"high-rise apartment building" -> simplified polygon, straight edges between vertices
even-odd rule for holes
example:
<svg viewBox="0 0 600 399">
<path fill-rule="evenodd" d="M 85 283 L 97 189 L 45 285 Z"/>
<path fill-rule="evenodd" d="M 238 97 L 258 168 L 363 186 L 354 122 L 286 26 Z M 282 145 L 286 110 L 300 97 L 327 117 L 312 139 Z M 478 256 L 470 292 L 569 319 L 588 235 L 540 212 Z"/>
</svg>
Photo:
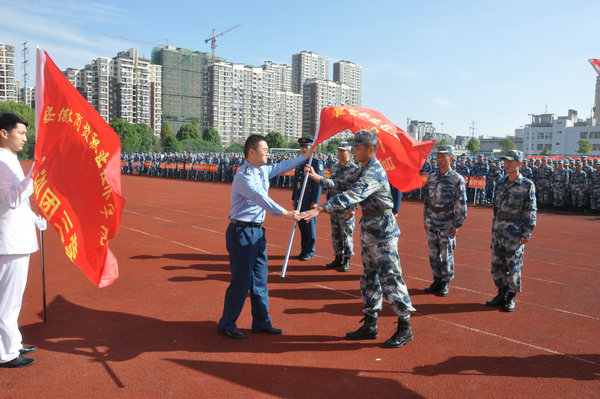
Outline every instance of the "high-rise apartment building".
<svg viewBox="0 0 600 399">
<path fill-rule="evenodd" d="M 266 61 L 262 67 L 265 71 L 269 71 L 275 73 L 275 89 L 282 91 L 292 91 L 292 69 L 289 65 L 283 64 L 277 64 L 270 61 Z"/>
<path fill-rule="evenodd" d="M 360 91 L 343 83 L 319 79 L 312 79 L 305 83 L 303 93 L 303 120 L 302 135 L 315 135 L 322 108 L 332 106 L 360 106 Z"/>
<path fill-rule="evenodd" d="M 327 58 L 312 52 L 303 51 L 300 53 L 292 55 L 292 91 L 296 93 L 303 94 L 304 85 L 308 80 L 313 79 L 327 80 L 329 76 L 329 62 Z"/>
<path fill-rule="evenodd" d="M 0 101 L 18 101 L 18 90 L 19 86 L 15 78 L 15 68 L 14 45 L 6 43 L 0 42 Z"/>
<path fill-rule="evenodd" d="M 243 143 L 248 135 L 253 133 L 264 134 L 274 130 L 276 97 L 275 90 L 275 74 L 262 68 L 230 63 L 223 61 L 216 61 L 208 64 L 205 68 L 205 96 L 207 103 L 203 117 L 202 126 L 211 126 L 217 130 L 225 147 L 235 142 Z"/>
<path fill-rule="evenodd" d="M 19 92 L 19 96 L 18 100 L 19 102 L 27 105 L 33 108 L 35 108 L 35 88 L 33 87 L 20 87 Z"/>
<path fill-rule="evenodd" d="M 149 60 L 138 57 L 138 49 L 129 49 L 128 51 L 120 52 L 113 58 L 100 57 L 94 60 L 84 68 L 80 70 L 70 68 L 63 72 L 67 78 L 106 121 L 110 123 L 114 119 L 119 118 L 131 123 L 144 123 L 150 126 L 156 135 L 160 134 L 162 119 L 162 66 L 151 64 Z"/>
<path fill-rule="evenodd" d="M 276 98 L 275 122 L 274 131 L 279 132 L 286 142 L 291 142 L 296 140 L 302 136 L 302 116 L 303 96 L 299 94 L 288 91 L 275 90 Z"/>
<path fill-rule="evenodd" d="M 343 60 L 333 64 L 333 81 L 343 83 L 353 88 L 358 89 L 359 93 L 359 106 L 361 102 L 362 82 L 362 67 L 352 62 Z"/>
<path fill-rule="evenodd" d="M 424 140 L 425 136 L 430 135 L 436 134 L 436 130 L 432 123 L 430 122 L 414 120 L 411 120 L 409 124 L 406 132 L 416 139 L 420 141 Z"/>
<path fill-rule="evenodd" d="M 175 134 L 183 124 L 191 123 L 194 119 L 197 123 L 202 120 L 202 115 L 206 105 L 205 91 L 203 85 L 205 80 L 203 76 L 205 67 L 211 59 L 211 54 L 172 46 L 154 48 L 152 55 L 152 63 L 162 66 L 162 119 L 168 123 Z M 218 62 L 223 60 L 217 57 Z"/>
</svg>

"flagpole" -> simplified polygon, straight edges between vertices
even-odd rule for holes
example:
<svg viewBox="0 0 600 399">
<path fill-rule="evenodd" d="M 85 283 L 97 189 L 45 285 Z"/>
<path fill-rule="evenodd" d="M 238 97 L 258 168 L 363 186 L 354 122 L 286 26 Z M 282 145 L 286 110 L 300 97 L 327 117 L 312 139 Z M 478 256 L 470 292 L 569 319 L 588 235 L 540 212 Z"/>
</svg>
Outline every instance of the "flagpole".
<svg viewBox="0 0 600 399">
<path fill-rule="evenodd" d="M 47 315 L 46 308 L 47 310 L 46 301 L 46 292 L 45 273 L 44 250 L 44 245 L 43 232 L 44 231 L 40 230 L 40 252 L 41 260 L 42 282 L 42 289 L 43 311 L 43 322 L 46 323 L 47 321 Z"/>
<path fill-rule="evenodd" d="M 289 257 L 297 223 L 297 221 L 294 221 L 293 227 L 291 232 L 289 241 L 284 262 L 281 273 L 281 279 L 285 278 Z M 302 187 L 298 202 L 296 211 L 300 212 L 305 191 L 309 175 L 305 173 Z M 311 146 L 311 152 L 307 165 L 312 165 L 312 161 L 314 157 L 314 153 Z M 318 123 L 316 133 L 314 138 L 314 142 L 316 142 L 318 137 L 320 123 L 319 125 Z"/>
</svg>

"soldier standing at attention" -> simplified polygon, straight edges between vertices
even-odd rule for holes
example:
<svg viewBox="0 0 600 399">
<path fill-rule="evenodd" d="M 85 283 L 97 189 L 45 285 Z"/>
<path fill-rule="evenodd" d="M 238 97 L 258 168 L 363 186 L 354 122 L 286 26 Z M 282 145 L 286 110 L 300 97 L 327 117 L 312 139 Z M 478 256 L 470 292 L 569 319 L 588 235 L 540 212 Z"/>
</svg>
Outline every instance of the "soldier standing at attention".
<svg viewBox="0 0 600 399">
<path fill-rule="evenodd" d="M 536 188 L 538 191 L 538 204 L 542 210 L 543 209 L 551 204 L 552 204 L 552 179 L 553 169 L 551 165 L 548 165 L 548 158 L 544 156 L 541 161 L 541 166 L 538 168 L 537 173 Z"/>
<path fill-rule="evenodd" d="M 338 210 L 330 212 L 330 217 L 332 236 L 332 242 L 335 255 L 335 259 L 330 263 L 325 266 L 328 268 L 340 268 L 341 271 L 349 271 L 350 267 L 350 257 L 354 255 L 353 246 L 353 235 L 355 227 L 355 217 L 356 205 L 347 209 Z M 331 167 L 331 179 L 322 178 L 319 183 L 321 187 L 327 189 L 327 200 L 349 188 L 351 183 L 350 179 L 354 176 L 354 173 L 358 167 L 350 158 L 350 153 L 351 147 L 348 142 L 340 142 L 338 146 L 338 162 Z M 337 182 L 338 188 L 334 187 Z"/>
<path fill-rule="evenodd" d="M 467 216 L 466 191 L 463 177 L 450 167 L 454 149 L 451 145 L 443 145 L 438 147 L 437 160 L 440 170 L 430 174 L 425 187 L 425 198 L 423 215 L 424 219 L 424 226 L 427 233 L 430 265 L 434 282 L 424 290 L 428 293 L 435 293 L 439 296 L 446 297 L 449 293 L 449 282 L 454 276 L 454 262 L 453 255 L 456 244 L 456 237 L 458 230 L 462 225 Z"/>
<path fill-rule="evenodd" d="M 306 261 L 312 259 L 315 253 L 316 233 L 316 219 L 308 221 L 302 219 L 297 223 L 301 234 L 301 251 L 298 257 L 301 261 Z M 317 183 L 309 179 L 306 186 L 300 209 L 301 212 L 316 208 L 319 202 L 322 190 L 321 186 Z M 298 204 L 304 179 L 304 164 L 295 168 L 295 172 L 293 180 L 293 190 L 292 197 L 294 209 L 298 209 Z M 310 137 L 303 137 L 297 140 L 301 146 L 301 150 L 302 154 L 308 154 L 314 140 Z M 312 166 L 322 177 L 324 172 L 323 162 L 314 157 L 312 161 Z"/>
<path fill-rule="evenodd" d="M 536 224 L 536 205 L 535 186 L 531 181 L 520 174 L 519 165 L 523 158 L 522 151 L 511 150 L 503 157 L 506 175 L 499 180 L 496 191 L 492 229 L 492 239 L 491 248 L 492 252 L 491 273 L 495 284 L 498 288 L 498 295 L 485 303 L 489 306 L 504 306 L 504 311 L 511 312 L 515 310 L 515 297 L 517 292 L 521 292 L 521 272 L 523 264 L 525 245 L 530 239 Z"/>
<path fill-rule="evenodd" d="M 257 134 L 252 134 L 246 140 L 244 148 L 245 161 L 235 176 L 231 188 L 231 207 L 229 217 L 230 221 L 226 233 L 226 246 L 230 260 L 231 280 L 225 294 L 223 314 L 218 324 L 218 330 L 229 338 L 238 339 L 245 339 L 245 334 L 237 329 L 236 322 L 240 314 L 249 291 L 252 305 L 252 332 L 275 335 L 283 333 L 281 329 L 272 326 L 268 308 L 267 276 L 268 272 L 266 239 L 263 224 L 266 212 L 278 216 L 298 220 L 298 214 L 295 210 L 287 211 L 276 203 L 268 196 L 269 180 L 278 175 L 306 162 L 302 156 L 275 164 L 267 164 L 269 150 L 265 137 Z"/>
<path fill-rule="evenodd" d="M 554 210 L 562 210 L 565 205 L 565 195 L 569 182 L 569 175 L 568 170 L 564 169 L 563 160 L 557 160 L 557 168 L 553 170 L 552 181 L 553 202 Z"/>
<path fill-rule="evenodd" d="M 571 195 L 571 204 L 573 210 L 579 212 L 583 212 L 585 203 L 585 195 L 588 189 L 588 178 L 587 174 L 583 170 L 583 161 L 579 159 L 575 161 L 576 167 L 576 171 L 572 175 L 569 184 Z"/>
<path fill-rule="evenodd" d="M 589 179 L 590 191 L 590 208 L 593 213 L 600 213 L 600 160 L 596 160 L 595 167 L 595 172 L 591 175 Z"/>
<path fill-rule="evenodd" d="M 403 279 L 398 252 L 398 239 L 400 231 L 392 210 L 393 206 L 389 183 L 384 169 L 375 156 L 378 147 L 377 132 L 373 130 L 360 130 L 355 133 L 354 141 L 349 144 L 354 146 L 354 158 L 361 165 L 356 171 L 349 189 L 337 195 L 314 209 L 301 213 L 301 217 L 307 219 L 315 218 L 322 212 L 330 213 L 335 210 L 346 209 L 354 205 L 360 204 L 362 209 L 361 230 L 362 260 L 364 269 L 360 281 L 360 285 L 363 302 L 364 324 L 358 330 L 346 333 L 346 339 L 353 340 L 376 339 L 378 335 L 377 324 L 378 313 L 382 310 L 382 300 L 384 296 L 398 317 L 398 328 L 391 338 L 384 343 L 384 347 L 393 348 L 400 347 L 413 339 L 410 321 L 410 311 L 414 311 L 406 285 Z M 318 181 L 322 179 L 311 167 L 307 166 L 306 171 L 312 179 Z"/>
</svg>

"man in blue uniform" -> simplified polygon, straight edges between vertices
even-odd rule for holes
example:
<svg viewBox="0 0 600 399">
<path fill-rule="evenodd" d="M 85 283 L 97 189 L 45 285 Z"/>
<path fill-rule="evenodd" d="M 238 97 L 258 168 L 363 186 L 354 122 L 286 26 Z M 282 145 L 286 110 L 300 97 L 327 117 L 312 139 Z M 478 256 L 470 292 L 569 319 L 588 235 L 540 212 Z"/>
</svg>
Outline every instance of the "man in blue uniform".
<svg viewBox="0 0 600 399">
<path fill-rule="evenodd" d="M 272 326 L 268 310 L 267 274 L 268 270 L 265 231 L 262 226 L 267 212 L 274 215 L 298 220 L 298 212 L 285 210 L 268 196 L 269 180 L 273 177 L 304 164 L 308 154 L 275 164 L 266 165 L 269 155 L 269 149 L 264 136 L 253 134 L 246 139 L 244 150 L 245 161 L 236 174 L 232 184 L 231 198 L 230 223 L 226 232 L 226 247 L 230 257 L 231 281 L 226 291 L 223 314 L 218 324 L 218 330 L 229 338 L 240 339 L 245 338 L 245 334 L 237 329 L 236 322 L 242 309 L 249 290 L 252 308 L 252 333 L 282 334 L 282 330 Z"/>
<path fill-rule="evenodd" d="M 301 261 L 306 261 L 312 258 L 315 252 L 316 234 L 316 218 L 308 221 L 304 220 L 299 221 L 298 225 L 301 235 L 301 251 L 298 257 Z M 300 212 L 306 211 L 317 207 L 320 199 L 322 188 L 317 182 L 309 179 L 307 183 L 300 208 Z M 292 197 L 294 209 L 298 209 L 298 204 L 304 179 L 304 164 L 295 168 L 295 173 L 293 181 L 293 190 Z M 301 146 L 301 152 L 307 157 L 314 140 L 310 137 L 303 137 L 297 140 Z M 312 168 L 322 177 L 324 172 L 323 162 L 315 158 L 312 161 Z"/>
</svg>

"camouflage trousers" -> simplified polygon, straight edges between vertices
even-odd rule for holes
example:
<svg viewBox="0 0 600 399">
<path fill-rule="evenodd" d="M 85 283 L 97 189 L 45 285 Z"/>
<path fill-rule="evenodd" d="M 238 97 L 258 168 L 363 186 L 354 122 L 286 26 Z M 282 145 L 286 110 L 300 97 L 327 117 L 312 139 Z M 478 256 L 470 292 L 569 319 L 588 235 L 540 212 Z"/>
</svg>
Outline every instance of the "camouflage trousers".
<svg viewBox="0 0 600 399">
<path fill-rule="evenodd" d="M 392 237 L 387 239 L 366 242 L 362 240 L 362 247 L 361 256 L 364 269 L 360 281 L 360 286 L 364 306 L 363 311 L 366 315 L 376 316 L 382 309 L 382 298 L 384 297 L 396 314 L 400 317 L 406 319 L 410 316 L 410 311 L 414 311 L 406 285 L 403 279 L 398 252 L 398 237 Z"/>
<path fill-rule="evenodd" d="M 551 184 L 547 179 L 543 179 L 536 183 L 536 192 L 538 203 L 544 205 L 552 205 L 552 188 Z"/>
<path fill-rule="evenodd" d="M 523 265 L 525 246 L 513 243 L 514 240 L 507 240 L 499 239 L 493 236 L 491 248 L 491 272 L 494 282 L 497 287 L 508 287 L 509 292 L 516 293 L 521 291 L 521 270 Z"/>
<path fill-rule="evenodd" d="M 593 188 L 590 194 L 590 206 L 592 210 L 596 211 L 600 211 L 600 188 L 595 188 L 594 190 Z"/>
<path fill-rule="evenodd" d="M 552 186 L 553 190 L 552 189 L 553 197 L 553 206 L 557 207 L 561 207 L 565 205 L 565 201 L 567 185 L 565 184 L 555 184 Z"/>
<path fill-rule="evenodd" d="M 335 255 L 345 255 L 350 256 L 354 255 L 353 246 L 353 235 L 355 228 L 355 216 L 348 218 L 347 210 L 331 212 L 330 217 L 332 236 L 332 243 Z"/>
<path fill-rule="evenodd" d="M 454 250 L 456 246 L 456 239 L 452 237 L 452 230 L 427 229 L 427 234 L 429 250 L 429 256 L 430 266 L 434 278 L 443 280 L 444 281 L 450 281 L 454 276 Z"/>
<path fill-rule="evenodd" d="M 571 194 L 571 203 L 573 207 L 581 207 L 585 206 L 586 202 L 586 194 L 585 189 L 581 189 L 578 187 L 572 187 Z"/>
</svg>

